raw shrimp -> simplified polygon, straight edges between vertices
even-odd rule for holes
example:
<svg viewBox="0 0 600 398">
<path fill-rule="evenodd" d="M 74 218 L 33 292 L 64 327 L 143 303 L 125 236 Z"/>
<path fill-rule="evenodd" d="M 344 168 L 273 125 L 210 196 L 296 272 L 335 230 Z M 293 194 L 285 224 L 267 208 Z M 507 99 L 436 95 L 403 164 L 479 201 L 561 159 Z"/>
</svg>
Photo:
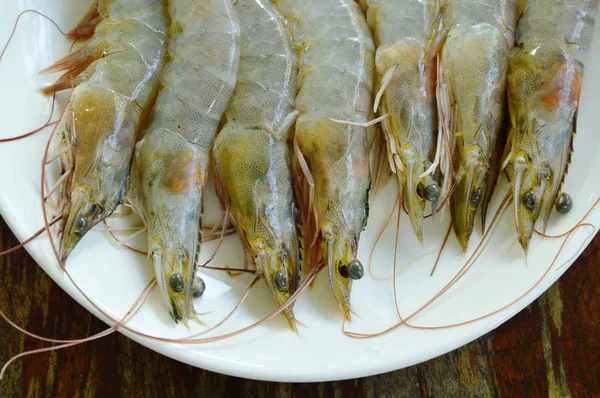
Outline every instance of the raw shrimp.
<svg viewBox="0 0 600 398">
<path fill-rule="evenodd" d="M 298 93 L 295 105 L 300 114 L 295 126 L 293 175 L 303 228 L 305 260 L 312 268 L 326 262 L 334 295 L 345 318 L 350 318 L 350 293 L 352 279 L 360 279 L 365 271 L 356 256 L 360 234 L 366 225 L 368 214 L 368 195 L 370 180 L 366 122 L 369 118 L 372 101 L 374 45 L 362 11 L 353 0 L 312 0 L 306 1 L 280 0 L 275 3 L 290 22 L 293 38 L 299 53 Z M 342 124 L 331 119 L 347 121 Z"/>
<path fill-rule="evenodd" d="M 230 212 L 246 253 L 246 261 L 254 265 L 263 276 L 278 305 L 285 303 L 298 286 L 301 267 L 301 256 L 295 203 L 289 161 L 288 132 L 296 114 L 294 107 L 297 71 L 297 57 L 286 20 L 269 0 L 237 0 L 234 7 L 240 19 L 241 41 L 240 67 L 235 90 L 225 114 L 227 122 L 215 140 L 213 151 L 215 167 L 215 184 L 223 209 Z M 282 312 L 290 328 L 296 330 L 292 306 Z"/>
<path fill-rule="evenodd" d="M 585 61 L 591 39 L 599 0 L 567 0 L 558 2 L 549 0 L 529 0 L 522 3 L 522 15 L 518 25 L 517 42 L 512 54 L 508 74 L 508 98 L 512 126 L 509 138 L 510 151 L 508 160 L 512 163 L 514 174 L 513 183 L 515 215 L 518 240 L 526 253 L 536 221 L 541 213 L 545 229 L 555 202 L 559 211 L 567 211 L 570 203 L 568 195 L 559 193 L 570 161 L 576 124 L 578 104 Z"/>
<path fill-rule="evenodd" d="M 448 121 L 453 144 L 453 163 L 455 170 L 455 187 L 451 199 L 452 224 L 462 248 L 466 251 L 477 211 L 481 206 L 481 221 L 484 229 L 487 210 L 497 179 L 505 142 L 506 119 L 505 115 L 506 79 L 510 51 L 513 46 L 517 19 L 516 0 L 453 0 L 448 3 L 443 22 L 447 30 L 447 36 L 442 51 L 440 65 L 440 81 L 444 83 L 445 97 L 450 100 L 442 105 L 443 119 Z"/>
<path fill-rule="evenodd" d="M 70 54 L 49 68 L 45 72 L 65 70 L 70 71 L 55 84 L 43 90 L 48 93 L 76 86 L 58 130 L 58 138 L 63 146 L 71 151 L 59 150 L 67 166 L 63 171 L 61 195 L 62 213 L 66 221 L 62 227 L 60 254 L 63 263 L 79 240 L 95 225 L 109 216 L 122 201 L 137 134 L 142 119 L 149 110 L 158 88 L 158 75 L 164 63 L 167 18 L 165 2 L 157 0 L 116 0 L 112 1 L 100 1 L 95 5 L 103 20 L 96 28 L 92 39 L 81 49 Z"/>
<path fill-rule="evenodd" d="M 431 200 L 434 212 L 442 191 L 432 176 L 436 165 L 436 145 L 442 145 L 441 130 L 438 125 L 438 112 L 436 102 L 436 82 L 437 68 L 436 60 L 440 39 L 444 36 L 440 32 L 441 9 L 439 0 L 368 0 L 368 21 L 373 31 L 377 46 L 376 61 L 380 90 L 377 96 L 380 114 L 389 116 L 381 123 L 386 138 L 390 168 L 397 175 L 400 195 L 410 219 L 418 240 L 422 242 L 423 216 L 426 200 Z"/>
<path fill-rule="evenodd" d="M 209 152 L 221 117 L 228 103 L 236 82 L 240 47 L 239 42 L 239 23 L 230 0 L 209 0 L 193 2 L 186 0 L 170 0 L 169 13 L 171 17 L 168 50 L 169 60 L 161 76 L 162 87 L 156 100 L 145 136 L 136 146 L 128 197 L 134 211 L 142 217 L 148 230 L 148 247 L 160 293 L 169 313 L 175 321 L 197 319 L 192 302 L 195 271 L 202 240 L 202 203 L 209 161 Z"/>
</svg>

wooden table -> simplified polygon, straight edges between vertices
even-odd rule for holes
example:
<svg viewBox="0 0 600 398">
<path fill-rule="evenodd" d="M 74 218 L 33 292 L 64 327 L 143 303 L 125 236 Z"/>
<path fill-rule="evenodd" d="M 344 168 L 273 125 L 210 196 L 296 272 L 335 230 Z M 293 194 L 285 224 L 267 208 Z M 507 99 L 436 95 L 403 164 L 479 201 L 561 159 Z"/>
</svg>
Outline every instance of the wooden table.
<svg viewBox="0 0 600 398">
<path fill-rule="evenodd" d="M 158 354 L 116 333 L 97 341 L 61 350 L 20 359 L 10 367 L 0 386 L 0 397 L 153 397 L 222 396 L 245 397 L 315 397 L 478 396 L 600 396 L 600 270 L 598 263 L 600 240 L 596 239 L 563 277 L 538 300 L 496 330 L 468 345 L 446 355 L 413 367 L 377 376 L 339 382 L 302 384 L 284 384 L 252 381 L 218 374 L 194 368 Z M 61 339 L 72 339 L 97 333 L 107 327 L 59 288 L 23 250 L 0 260 L 0 305 L 9 317 L 25 328 L 45 336 Z M 26 338 L 0 319 L 0 363 L 4 364 L 12 355 L 48 345 L 30 338 Z M 0 217 L 0 252 L 19 243 Z"/>
</svg>

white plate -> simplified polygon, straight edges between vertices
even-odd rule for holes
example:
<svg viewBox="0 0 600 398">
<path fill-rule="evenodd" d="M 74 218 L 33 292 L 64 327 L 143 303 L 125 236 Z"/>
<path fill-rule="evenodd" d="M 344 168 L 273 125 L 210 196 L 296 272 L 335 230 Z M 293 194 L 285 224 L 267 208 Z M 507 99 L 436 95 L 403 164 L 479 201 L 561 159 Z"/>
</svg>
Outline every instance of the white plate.
<svg viewBox="0 0 600 398">
<path fill-rule="evenodd" d="M 409 366 L 445 353 L 469 342 L 495 328 L 525 307 L 549 287 L 569 267 L 560 265 L 582 250 L 581 245 L 590 241 L 591 228 L 582 228 L 571 236 L 557 263 L 537 286 L 514 305 L 477 322 L 454 328 L 438 330 L 419 330 L 402 327 L 387 335 L 372 339 L 352 339 L 341 334 L 342 319 L 326 283 L 326 274 L 320 275 L 315 286 L 300 298 L 295 308 L 297 316 L 307 327 L 300 327 L 300 336 L 290 332 L 279 317 L 243 335 L 215 343 L 190 346 L 170 343 L 160 343 L 124 333 L 138 342 L 169 357 L 209 370 L 247 378 L 278 381 L 324 381 L 368 376 Z M 481 259 L 456 285 L 411 321 L 420 326 L 442 325 L 470 320 L 503 307 L 531 288 L 547 269 L 563 240 L 534 237 L 527 262 L 518 245 L 509 211 Z M 3 123 L 0 137 L 14 136 L 43 124 L 49 115 L 51 102 L 38 92 L 39 87 L 52 81 L 56 76 L 37 76 L 38 71 L 68 52 L 70 44 L 51 23 L 34 14 L 27 14 L 23 18 L 0 66 L 0 119 Z M 101 232 L 87 233 L 70 258 L 67 266 L 76 281 L 101 309 L 117 320 L 121 318 L 152 276 L 148 260 L 111 244 Z M 596 29 L 595 37 L 584 80 L 574 157 L 565 188 L 575 198 L 575 206 L 567 216 L 553 216 L 548 233 L 562 232 L 574 225 L 597 199 L 600 177 L 592 171 L 600 170 L 598 151 L 600 114 L 600 29 Z M 0 145 L 0 212 L 18 239 L 23 240 L 41 227 L 40 178 L 42 152 L 50 129 L 23 141 Z M 401 311 L 405 316 L 426 302 L 455 275 L 467 257 L 460 254 L 453 236 L 433 277 L 429 277 L 430 269 L 449 222 L 447 213 L 435 226 L 427 220 L 424 247 L 417 243 L 405 216 L 401 228 L 397 283 Z M 379 331 L 396 322 L 391 281 L 394 233 L 389 227 L 375 256 L 373 273 L 388 280 L 379 281 L 368 275 L 354 285 L 352 296 L 355 317 L 348 329 L 363 332 Z M 52 16 L 65 31 L 75 25 L 90 3 L 71 0 L 22 0 L 5 3 L 0 19 L 0 42 L 5 43 L 19 12 L 29 7 Z M 246 276 L 236 278 L 214 271 L 206 275 L 207 292 L 197 305 L 209 324 L 214 324 L 234 305 L 251 279 Z M 202 329 L 195 326 L 190 330 L 171 321 L 156 293 L 130 323 L 131 327 L 157 336 L 182 337 Z M 46 237 L 42 237 L 27 246 L 29 253 L 60 286 L 95 315 L 100 315 L 75 289 L 58 268 Z M 257 321 L 276 307 L 262 282 L 233 319 L 213 334 L 234 330 Z M 361 235 L 360 256 L 365 264 L 374 239 L 393 201 L 395 186 L 388 186 L 375 201 L 366 231 Z M 236 236 L 229 237 L 214 264 L 241 265 L 241 250 Z M 216 220 L 218 213 L 213 193 L 206 213 Z M 594 210 L 586 220 L 599 227 L 600 213 Z M 206 244 L 202 257 L 207 257 L 214 246 Z M 500 191 L 495 198 L 495 209 L 501 195 Z"/>
</svg>

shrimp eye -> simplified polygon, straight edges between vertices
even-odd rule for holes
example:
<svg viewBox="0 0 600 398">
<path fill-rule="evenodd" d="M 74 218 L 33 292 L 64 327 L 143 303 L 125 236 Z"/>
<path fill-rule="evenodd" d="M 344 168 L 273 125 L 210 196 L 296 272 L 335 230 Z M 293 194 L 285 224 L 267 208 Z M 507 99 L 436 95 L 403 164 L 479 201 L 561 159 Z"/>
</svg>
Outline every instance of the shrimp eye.
<svg viewBox="0 0 600 398">
<path fill-rule="evenodd" d="M 172 291 L 177 293 L 182 292 L 183 292 L 184 288 L 183 278 L 181 274 L 179 273 L 175 273 L 170 277 L 169 281 L 169 285 Z"/>
<path fill-rule="evenodd" d="M 280 271 L 275 274 L 274 279 L 273 281 L 276 288 L 280 291 L 284 291 L 288 289 L 289 285 L 287 276 L 281 271 Z"/>
<path fill-rule="evenodd" d="M 89 222 L 87 218 L 79 218 L 77 222 L 76 227 L 77 232 L 82 233 L 82 234 L 87 231 L 89 226 Z"/>
<path fill-rule="evenodd" d="M 470 199 L 473 204 L 478 204 L 481 202 L 482 198 L 483 189 L 480 187 L 478 188 L 477 188 L 472 192 L 471 197 Z"/>
<path fill-rule="evenodd" d="M 202 278 L 200 276 L 196 276 L 194 280 L 192 290 L 192 294 L 194 298 L 198 298 L 202 296 L 204 293 L 206 289 L 206 285 Z"/>
<path fill-rule="evenodd" d="M 556 209 L 559 213 L 564 214 L 570 211 L 573 205 L 573 201 L 571 196 L 570 195 L 566 193 L 562 193 L 558 199 L 557 203 L 556 204 Z"/>
<path fill-rule="evenodd" d="M 423 192 L 425 199 L 429 201 L 434 202 L 438 200 L 441 194 L 441 190 L 436 182 L 430 184 L 425 187 Z"/>
<path fill-rule="evenodd" d="M 536 198 L 534 192 L 531 190 L 523 194 L 522 201 L 526 208 L 530 210 L 534 210 L 536 206 Z"/>
<path fill-rule="evenodd" d="M 355 280 L 361 279 L 364 274 L 364 269 L 361 263 L 358 259 L 354 259 L 347 264 L 349 265 L 343 265 L 339 267 L 339 271 L 341 276 L 345 278 L 349 278 Z"/>
</svg>

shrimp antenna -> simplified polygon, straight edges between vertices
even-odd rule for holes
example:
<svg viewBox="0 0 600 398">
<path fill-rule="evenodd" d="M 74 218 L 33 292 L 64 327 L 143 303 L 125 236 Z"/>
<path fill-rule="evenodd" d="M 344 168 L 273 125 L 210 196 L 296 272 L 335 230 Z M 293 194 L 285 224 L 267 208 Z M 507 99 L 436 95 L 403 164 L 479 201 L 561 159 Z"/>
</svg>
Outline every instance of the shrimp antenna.
<svg viewBox="0 0 600 398">
<path fill-rule="evenodd" d="M 441 290 L 422 306 L 406 318 L 402 319 L 397 323 L 379 332 L 373 333 L 359 333 L 346 330 L 346 324 L 343 324 L 343 333 L 349 337 L 358 338 L 370 338 L 386 334 L 400 327 L 426 309 L 454 285 L 470 268 L 475 262 L 489 241 L 491 236 L 497 227 L 502 216 L 508 208 L 508 203 L 511 198 L 511 192 L 508 192 L 501 204 L 499 209 L 496 213 L 489 229 L 480 242 L 475 251 L 463 266 L 457 273 Z M 396 290 L 396 285 L 394 282 L 394 290 Z M 398 307 L 396 310 L 399 313 Z"/>
<path fill-rule="evenodd" d="M 53 19 L 46 15 L 36 10 L 30 9 L 26 9 L 19 14 L 16 19 L 12 30 L 6 43 L 3 47 L 0 53 L 0 61 L 3 59 L 4 55 L 16 32 L 16 30 L 22 16 L 26 14 L 31 13 L 36 14 L 42 17 L 52 23 L 63 36 L 67 36 L 67 33 L 61 29 L 61 28 Z"/>
<path fill-rule="evenodd" d="M 594 236 L 596 232 L 595 226 L 590 223 L 583 222 L 600 201 L 600 197 L 580 220 L 577 224 L 563 233 L 551 237 L 556 238 L 565 237 L 562 243 L 552 261 L 541 276 L 536 280 L 532 286 L 516 298 L 507 304 L 493 311 L 469 320 L 447 325 L 427 326 L 419 326 L 410 324 L 405 322 L 408 327 L 426 330 L 443 329 L 456 327 L 476 322 L 494 315 L 514 305 L 530 293 L 544 280 L 556 263 L 570 236 L 576 231 L 584 227 L 591 227 L 591 232 L 582 242 L 574 254 L 555 269 L 557 271 L 561 269 L 566 265 L 574 261 L 583 251 L 585 247 Z"/>
<path fill-rule="evenodd" d="M 9 359 L 4 365 L 0 371 L 0 379 L 1 381 L 8 367 L 16 360 L 22 357 L 39 353 L 51 351 L 69 347 L 90 341 L 96 340 L 111 334 L 127 321 L 135 316 L 149 297 L 151 292 L 156 285 L 155 279 L 152 279 L 136 300 L 132 306 L 120 321 L 113 326 L 103 331 L 91 336 L 85 338 L 72 340 L 62 340 L 46 338 L 32 333 L 20 327 L 13 322 L 0 310 L 0 316 L 16 329 L 25 334 L 38 340 L 56 343 L 63 343 L 59 345 L 27 351 L 16 355 Z"/>
<path fill-rule="evenodd" d="M 355 338 L 366 338 L 375 337 L 389 332 L 403 325 L 413 328 L 430 330 L 435 329 L 442 329 L 456 327 L 475 322 L 494 315 L 510 307 L 515 304 L 535 289 L 544 279 L 555 265 L 570 236 L 579 229 L 585 227 L 591 227 L 591 233 L 584 239 L 579 247 L 573 255 L 562 264 L 556 268 L 557 271 L 574 260 L 582 251 L 586 245 L 594 235 L 596 230 L 592 224 L 583 222 L 600 202 L 599 197 L 594 204 L 585 214 L 576 225 L 565 232 L 553 237 L 565 237 L 565 238 L 551 263 L 537 281 L 525 292 L 509 303 L 493 311 L 486 314 L 469 320 L 447 325 L 427 326 L 418 326 L 407 322 L 436 300 L 459 280 L 478 259 L 487 245 L 490 241 L 492 236 L 499 224 L 501 219 L 510 206 L 511 192 L 508 192 L 495 215 L 488 230 L 484 235 L 474 252 L 470 257 L 465 264 L 446 286 L 431 299 L 421 307 L 407 317 L 403 318 L 396 303 L 396 311 L 401 321 L 381 332 L 368 334 L 353 332 L 346 330 L 346 321 L 342 326 L 343 332 L 350 337 Z"/>
<path fill-rule="evenodd" d="M 0 62 L 1 62 L 16 32 L 19 23 L 22 17 L 26 14 L 32 13 L 40 16 L 52 23 L 63 36 L 67 36 L 67 33 L 50 17 L 36 10 L 28 9 L 21 12 L 17 17 L 7 40 L 0 53 Z M 50 114 L 45 124 L 28 132 L 18 136 L 0 139 L 0 143 L 15 141 L 29 137 L 58 122 L 58 121 L 51 122 L 54 113 L 55 105 L 55 94 L 52 97 L 52 106 Z"/>
<path fill-rule="evenodd" d="M 51 122 L 54 113 L 55 107 L 55 94 L 52 94 L 52 102 L 51 111 L 49 116 L 47 120 L 43 125 L 28 132 L 17 136 L 5 138 L 0 138 L 0 143 L 10 142 L 20 140 L 32 136 L 50 126 L 56 124 L 60 120 L 53 121 Z"/>
<path fill-rule="evenodd" d="M 448 229 L 445 235 L 443 242 L 437 255 L 433 267 L 431 271 L 430 276 L 433 276 L 434 273 L 441 258 L 443 251 L 446 246 L 449 237 L 452 230 L 452 224 L 450 224 Z"/>
<path fill-rule="evenodd" d="M 222 246 L 229 222 L 230 210 L 231 209 L 227 208 L 224 213 L 221 223 L 222 225 L 220 235 L 218 239 L 218 243 L 216 247 L 211 255 L 208 260 L 201 265 L 203 267 L 209 264 L 215 257 Z M 216 224 L 215 227 L 216 228 L 218 224 Z"/>
<path fill-rule="evenodd" d="M 12 253 L 22 248 L 26 245 L 31 242 L 36 238 L 45 233 L 47 228 L 43 227 L 38 230 L 32 235 L 17 245 L 11 248 L 4 251 L 0 252 L 0 257 L 3 257 Z M 63 216 L 59 215 L 49 222 L 50 227 L 59 221 L 62 220 Z"/>
<path fill-rule="evenodd" d="M 369 254 L 368 265 L 368 271 L 372 278 L 376 280 L 386 280 L 383 278 L 377 277 L 373 272 L 372 268 L 373 258 L 376 250 L 379 245 L 382 238 L 391 220 L 392 216 L 397 209 L 400 213 L 399 202 L 399 194 L 396 189 L 396 198 L 394 204 L 391 209 L 383 225 L 380 229 L 377 235 L 375 242 L 372 247 Z"/>
</svg>

